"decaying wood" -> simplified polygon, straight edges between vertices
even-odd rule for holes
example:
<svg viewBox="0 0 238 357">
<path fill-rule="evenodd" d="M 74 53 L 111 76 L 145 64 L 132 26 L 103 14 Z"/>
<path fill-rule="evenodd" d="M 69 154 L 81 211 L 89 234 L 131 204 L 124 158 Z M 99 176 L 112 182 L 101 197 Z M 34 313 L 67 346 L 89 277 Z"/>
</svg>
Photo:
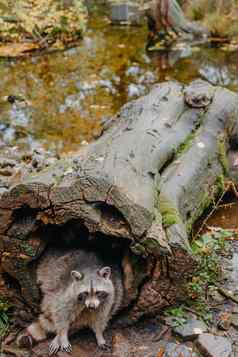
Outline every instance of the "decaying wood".
<svg viewBox="0 0 238 357">
<path fill-rule="evenodd" d="M 6 284 L 0 287 L 2 293 L 20 307 L 17 311 L 37 311 L 40 299 L 40 293 L 36 284 L 35 271 L 39 257 L 49 245 L 70 244 L 78 245 L 92 242 L 100 249 L 103 245 L 105 254 L 110 254 L 110 249 L 122 252 L 122 268 L 124 272 L 124 282 L 126 294 L 124 300 L 125 307 L 130 307 L 125 316 L 133 322 L 146 313 L 152 313 L 175 302 L 183 293 L 183 283 L 196 264 L 190 248 L 188 236 L 194 222 L 208 205 L 215 199 L 221 187 L 226 169 L 226 154 L 229 138 L 236 134 L 238 113 L 238 95 L 227 90 L 198 80 L 186 87 L 176 82 L 169 82 L 156 85 L 149 94 L 124 106 L 111 125 L 98 140 L 82 149 L 72 157 L 63 160 L 34 176 L 31 176 L 2 196 L 0 203 L 0 235 L 1 265 Z M 13 283 L 7 286 L 9 278 Z"/>
<path fill-rule="evenodd" d="M 209 31 L 200 24 L 198 22 L 194 22 L 187 19 L 184 13 L 177 0 L 155 0 L 151 2 L 151 8 L 147 14 L 148 18 L 148 22 L 150 30 L 155 33 L 161 31 L 172 37 L 182 36 L 186 36 L 188 34 L 194 37 L 201 37 L 209 35 Z"/>
</svg>

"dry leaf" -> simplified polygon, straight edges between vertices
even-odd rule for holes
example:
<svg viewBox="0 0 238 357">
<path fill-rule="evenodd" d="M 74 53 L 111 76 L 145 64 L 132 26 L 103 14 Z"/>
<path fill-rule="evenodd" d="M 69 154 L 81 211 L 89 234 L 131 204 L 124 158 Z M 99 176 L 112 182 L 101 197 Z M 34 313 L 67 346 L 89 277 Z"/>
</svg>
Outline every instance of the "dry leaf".
<svg viewBox="0 0 238 357">
<path fill-rule="evenodd" d="M 26 53 L 34 50 L 39 49 L 39 45 L 34 43 L 17 43 L 15 44 L 11 44 L 0 46 L 0 57 L 17 57 L 26 54 Z"/>
<path fill-rule="evenodd" d="M 159 352 L 158 353 L 157 357 L 163 357 L 165 352 L 165 348 L 163 347 L 161 347 Z"/>
</svg>

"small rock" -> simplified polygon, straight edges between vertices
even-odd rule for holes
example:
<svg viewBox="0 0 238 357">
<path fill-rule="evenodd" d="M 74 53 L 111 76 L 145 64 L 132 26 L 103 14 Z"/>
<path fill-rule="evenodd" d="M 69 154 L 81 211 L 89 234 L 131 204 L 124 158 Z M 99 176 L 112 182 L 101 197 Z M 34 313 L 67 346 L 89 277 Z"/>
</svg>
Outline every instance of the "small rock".
<svg viewBox="0 0 238 357">
<path fill-rule="evenodd" d="M 6 176 L 7 177 L 12 176 L 13 172 L 12 170 L 8 169 L 0 169 L 0 175 L 2 176 Z"/>
<path fill-rule="evenodd" d="M 218 317 L 217 326 L 219 329 L 224 330 L 229 330 L 231 323 L 231 313 L 227 312 L 221 312 Z"/>
<path fill-rule="evenodd" d="M 218 291 L 216 287 L 210 287 L 208 293 L 211 298 L 214 302 L 220 303 L 224 302 L 225 299 L 226 298 L 222 296 Z"/>
<path fill-rule="evenodd" d="M 205 356 L 210 357 L 230 357 L 232 352 L 232 347 L 231 343 L 228 338 L 220 336 L 216 336 L 208 333 L 204 333 L 204 334 L 199 335 L 197 342 L 197 346 L 200 352 L 205 354 Z"/>
<path fill-rule="evenodd" d="M 18 347 L 7 346 L 3 346 L 3 350 L 0 355 L 2 357 L 6 357 L 10 356 L 17 357 L 30 357 L 32 356 L 31 351 L 17 348 Z"/>
<path fill-rule="evenodd" d="M 173 331 L 181 337 L 184 341 L 187 340 L 192 340 L 196 338 L 199 335 L 207 331 L 207 327 L 205 323 L 199 320 L 195 319 L 191 318 L 193 319 L 190 319 L 184 324 L 173 328 Z"/>
<path fill-rule="evenodd" d="M 141 84 L 137 84 L 139 85 L 132 83 L 128 85 L 128 97 L 138 97 L 144 94 L 145 94 L 146 88 Z"/>
<path fill-rule="evenodd" d="M 122 356 L 125 357 L 130 356 L 130 343 L 122 334 L 118 333 L 114 335 L 112 341 L 112 354 L 114 357 L 118 357 Z"/>
<path fill-rule="evenodd" d="M 12 104 L 16 102 L 26 102 L 26 100 L 20 95 L 10 95 L 7 97 L 7 101 Z"/>
<path fill-rule="evenodd" d="M 169 357 L 180 357 L 178 356 L 187 357 L 191 357 L 192 355 L 192 348 L 190 348 L 183 344 L 177 344 L 172 342 L 168 342 L 162 341 L 159 345 L 158 352 L 158 356 Z"/>
<path fill-rule="evenodd" d="M 133 4 L 132 2 L 122 3 L 124 2 L 118 3 L 112 3 L 111 6 L 111 11 L 110 18 L 112 22 L 112 23 L 117 24 L 140 24 L 142 11 L 141 13 L 140 8 L 137 4 Z"/>
<path fill-rule="evenodd" d="M 14 160 L 9 158 L 1 157 L 0 158 L 0 167 L 3 169 L 7 167 L 11 167 L 11 168 L 15 166 L 18 163 Z"/>
<path fill-rule="evenodd" d="M 136 77 L 140 74 L 141 70 L 142 69 L 138 66 L 136 65 L 132 65 L 134 66 L 129 67 L 126 72 L 127 77 L 128 76 L 132 76 Z"/>
<path fill-rule="evenodd" d="M 8 190 L 6 187 L 0 187 L 0 198 L 2 194 Z"/>
<path fill-rule="evenodd" d="M 238 328 L 238 314 L 233 314 L 231 318 L 231 323 L 234 327 Z"/>
<path fill-rule="evenodd" d="M 232 310 L 233 314 L 238 314 L 238 305 L 236 305 L 238 304 L 234 305 Z"/>
</svg>

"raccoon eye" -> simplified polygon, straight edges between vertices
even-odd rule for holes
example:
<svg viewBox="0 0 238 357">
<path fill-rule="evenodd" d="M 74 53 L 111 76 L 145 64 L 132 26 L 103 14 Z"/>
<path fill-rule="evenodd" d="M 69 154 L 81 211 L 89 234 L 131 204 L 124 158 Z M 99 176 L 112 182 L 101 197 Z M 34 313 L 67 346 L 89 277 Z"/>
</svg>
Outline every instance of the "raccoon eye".
<svg viewBox="0 0 238 357">
<path fill-rule="evenodd" d="M 86 292 L 82 292 L 84 293 L 80 293 L 78 296 L 78 302 L 83 303 L 84 303 L 88 295 L 88 293 Z"/>
<path fill-rule="evenodd" d="M 99 299 L 106 299 L 108 295 L 108 293 L 104 291 L 97 291 L 96 294 Z"/>
</svg>

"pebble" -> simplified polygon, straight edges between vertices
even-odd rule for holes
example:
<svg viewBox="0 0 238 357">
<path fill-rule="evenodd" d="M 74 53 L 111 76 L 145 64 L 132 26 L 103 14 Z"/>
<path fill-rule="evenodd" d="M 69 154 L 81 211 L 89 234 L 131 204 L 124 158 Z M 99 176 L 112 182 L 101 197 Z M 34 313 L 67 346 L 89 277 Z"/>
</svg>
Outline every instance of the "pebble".
<svg viewBox="0 0 238 357">
<path fill-rule="evenodd" d="M 3 176 L 7 176 L 8 177 L 12 175 L 13 174 L 12 170 L 6 169 L 0 169 L 0 175 Z"/>
<path fill-rule="evenodd" d="M 199 335 L 207 331 L 207 327 L 205 323 L 202 321 L 193 318 L 188 320 L 186 320 L 188 321 L 184 324 L 173 328 L 173 331 L 178 335 L 185 341 L 188 340 L 192 340 L 196 338 Z"/>
<path fill-rule="evenodd" d="M 110 19 L 113 24 L 118 24 L 116 23 L 125 24 L 139 24 L 141 20 L 141 14 L 139 6 L 136 4 L 124 2 L 122 1 L 120 2 L 111 4 L 111 8 Z"/>
<path fill-rule="evenodd" d="M 137 84 L 139 85 L 132 83 L 128 85 L 128 97 L 138 97 L 144 94 L 145 94 L 146 90 L 145 86 L 141 85 L 143 84 Z"/>
<path fill-rule="evenodd" d="M 233 314 L 231 318 L 231 323 L 234 327 L 238 328 L 238 314 Z"/>
<path fill-rule="evenodd" d="M 231 323 L 231 313 L 227 312 L 223 312 L 223 310 L 218 316 L 217 327 L 222 330 L 229 330 Z"/>
<path fill-rule="evenodd" d="M 199 350 L 203 355 L 207 357 L 230 357 L 232 352 L 232 347 L 231 343 L 228 338 L 220 336 L 216 336 L 208 333 L 204 333 L 204 334 L 199 335 L 197 342 L 197 346 Z"/>
<path fill-rule="evenodd" d="M 7 167 L 13 167 L 18 163 L 14 160 L 9 158 L 1 157 L 0 158 L 0 167 L 3 169 Z"/>
<path fill-rule="evenodd" d="M 225 297 L 221 295 L 218 291 L 216 287 L 210 287 L 208 291 L 208 293 L 211 298 L 214 302 L 220 303 L 224 302 L 225 298 Z"/>
<path fill-rule="evenodd" d="M 115 357 L 121 357 L 121 356 L 125 357 L 130 356 L 130 343 L 126 337 L 119 333 L 118 333 L 114 335 L 112 339 L 112 355 Z"/>
<path fill-rule="evenodd" d="M 184 344 L 177 344 L 172 342 L 168 342 L 162 341 L 159 345 L 158 352 L 158 356 L 169 357 L 181 357 L 179 356 L 186 357 L 190 357 L 195 356 L 192 351 L 192 349 L 188 347 Z"/>
</svg>

